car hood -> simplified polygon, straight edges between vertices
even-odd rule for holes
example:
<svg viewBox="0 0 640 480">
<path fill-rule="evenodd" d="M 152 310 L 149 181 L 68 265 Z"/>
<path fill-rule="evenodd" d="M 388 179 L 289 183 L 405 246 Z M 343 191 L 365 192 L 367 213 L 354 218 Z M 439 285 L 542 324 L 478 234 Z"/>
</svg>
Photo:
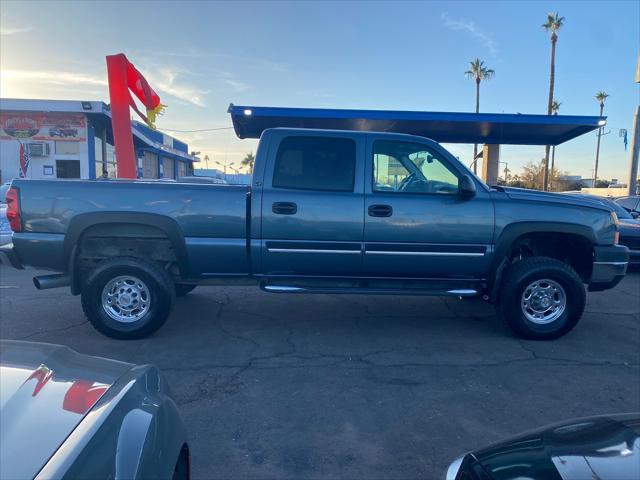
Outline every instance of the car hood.
<svg viewBox="0 0 640 480">
<path fill-rule="evenodd" d="M 534 190 L 512 187 L 499 187 L 498 190 L 505 193 L 510 199 L 516 200 L 533 201 L 566 204 L 576 206 L 593 208 L 607 212 L 613 211 L 601 202 L 597 200 L 569 194 L 550 192 L 546 192 Z"/>
<path fill-rule="evenodd" d="M 594 478 L 605 480 L 635 480 L 640 478 L 640 413 L 634 414 L 590 417 L 548 427 L 528 433 L 484 449 L 473 454 L 493 480 L 514 480 L 518 479 L 541 480 L 579 480 Z"/>
<path fill-rule="evenodd" d="M 33 478 L 89 411 L 118 378 L 131 369 L 134 365 L 80 354 L 66 347 L 48 344 L 12 341 L 0 341 L 0 445 L 0 478 Z"/>
</svg>

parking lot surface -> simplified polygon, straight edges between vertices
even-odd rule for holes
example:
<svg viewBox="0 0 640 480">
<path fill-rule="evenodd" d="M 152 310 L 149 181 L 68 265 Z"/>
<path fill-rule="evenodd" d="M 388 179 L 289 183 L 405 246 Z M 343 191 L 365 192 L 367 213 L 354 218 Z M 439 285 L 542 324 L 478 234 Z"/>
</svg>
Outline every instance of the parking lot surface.
<svg viewBox="0 0 640 480">
<path fill-rule="evenodd" d="M 449 461 L 459 454 L 531 428 L 573 417 L 640 410 L 640 273 L 629 274 L 615 290 L 589 294 L 586 312 L 578 327 L 566 337 L 549 343 L 518 340 L 495 315 L 492 307 L 482 301 L 400 296 L 275 295 L 244 287 L 200 287 L 180 300 L 167 324 L 151 338 L 133 341 L 116 341 L 100 335 L 84 319 L 79 300 L 64 289 L 37 291 L 30 282 L 35 270 L 16 271 L 2 266 L 0 270 L 0 337 L 68 345 L 80 352 L 135 363 L 155 363 L 167 377 L 189 432 L 194 478 L 256 479 L 271 478 L 309 479 L 326 478 L 359 479 L 440 478 Z"/>
</svg>

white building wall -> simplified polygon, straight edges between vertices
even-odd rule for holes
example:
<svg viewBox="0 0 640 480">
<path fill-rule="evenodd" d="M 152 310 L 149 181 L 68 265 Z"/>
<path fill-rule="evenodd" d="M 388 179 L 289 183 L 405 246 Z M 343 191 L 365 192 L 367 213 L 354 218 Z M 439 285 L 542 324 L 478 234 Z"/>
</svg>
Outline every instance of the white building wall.
<svg viewBox="0 0 640 480">
<path fill-rule="evenodd" d="M 80 160 L 80 178 L 89 179 L 89 162 L 88 141 L 77 142 L 79 145 L 79 155 L 67 154 L 56 154 L 55 141 L 36 142 L 49 144 L 49 155 L 44 157 L 31 156 L 26 178 L 37 179 L 56 179 L 56 160 Z M 2 139 L 0 142 L 0 166 L 2 177 L 2 182 L 7 182 L 19 177 L 20 173 L 20 167 L 19 142 L 16 140 L 6 140 Z M 45 175 L 45 166 L 52 167 L 53 171 L 52 175 Z M 24 139 L 22 143 L 30 143 L 28 139 Z"/>
</svg>

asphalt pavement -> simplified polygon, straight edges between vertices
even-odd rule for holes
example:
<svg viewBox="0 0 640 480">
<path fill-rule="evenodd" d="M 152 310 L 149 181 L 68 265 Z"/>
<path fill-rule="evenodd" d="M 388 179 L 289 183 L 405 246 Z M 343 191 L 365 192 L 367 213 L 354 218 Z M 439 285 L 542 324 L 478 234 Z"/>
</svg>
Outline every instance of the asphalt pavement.
<svg viewBox="0 0 640 480">
<path fill-rule="evenodd" d="M 64 289 L 37 291 L 30 281 L 36 271 L 18 271 L 0 266 L 0 338 L 67 344 L 79 352 L 131 362 L 157 364 L 168 379 L 190 434 L 194 478 L 251 479 L 371 479 L 440 478 L 449 461 L 461 453 L 535 427 L 573 417 L 640 410 L 640 273 L 629 274 L 615 290 L 589 294 L 585 316 L 575 330 L 560 340 L 548 342 L 523 341 L 515 337 L 495 315 L 492 307 L 479 300 L 406 296 L 279 295 L 245 287 L 200 287 L 180 300 L 167 324 L 151 338 L 134 341 L 116 341 L 98 334 L 84 318 L 79 300 Z"/>
</svg>

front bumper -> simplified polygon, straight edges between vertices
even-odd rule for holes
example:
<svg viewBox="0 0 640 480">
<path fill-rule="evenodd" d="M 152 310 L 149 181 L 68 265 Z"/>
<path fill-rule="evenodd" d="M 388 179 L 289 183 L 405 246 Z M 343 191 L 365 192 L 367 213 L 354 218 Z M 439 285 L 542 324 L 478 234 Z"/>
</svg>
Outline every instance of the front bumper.
<svg viewBox="0 0 640 480">
<path fill-rule="evenodd" d="M 627 269 L 629 257 L 629 249 L 621 245 L 611 245 L 609 246 L 598 246 L 594 247 L 594 258 L 591 279 L 588 286 L 589 291 L 601 291 L 613 288 L 621 281 L 625 274 Z"/>
<path fill-rule="evenodd" d="M 14 248 L 12 243 L 11 243 L 0 246 L 0 263 L 17 269 L 22 269 L 24 268 Z"/>
</svg>

